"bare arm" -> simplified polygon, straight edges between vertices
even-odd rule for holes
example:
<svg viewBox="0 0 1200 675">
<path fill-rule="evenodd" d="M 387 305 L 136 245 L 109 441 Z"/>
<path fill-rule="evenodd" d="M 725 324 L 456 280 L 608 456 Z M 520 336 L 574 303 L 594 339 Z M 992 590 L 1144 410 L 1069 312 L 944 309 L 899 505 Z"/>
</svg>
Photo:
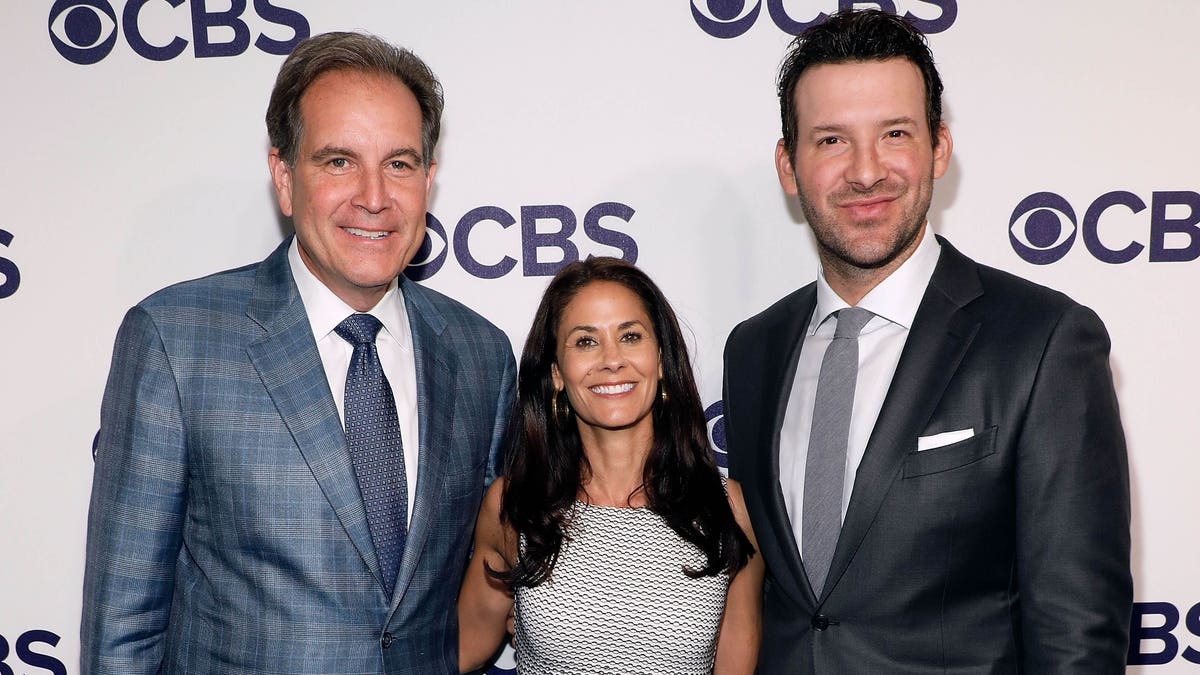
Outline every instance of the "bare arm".
<svg viewBox="0 0 1200 675">
<path fill-rule="evenodd" d="M 507 587 L 487 573 L 484 563 L 493 570 L 506 570 L 511 568 L 516 555 L 515 535 L 500 521 L 500 507 L 505 481 L 499 477 L 488 489 L 482 502 L 475 529 L 473 556 L 468 565 L 458 602 L 459 632 L 459 669 L 464 673 L 479 668 L 493 655 L 506 634 L 506 622 L 513 606 L 512 596 Z"/>
<path fill-rule="evenodd" d="M 753 673 L 756 664 L 762 632 L 761 613 L 764 566 L 761 555 L 755 552 L 746 564 L 732 579 L 728 590 L 725 608 L 718 636 L 714 675 L 740 675 Z M 736 521 L 756 548 L 757 544 L 745 506 L 740 484 L 733 480 L 728 480 L 727 487 L 729 502 Z"/>
</svg>

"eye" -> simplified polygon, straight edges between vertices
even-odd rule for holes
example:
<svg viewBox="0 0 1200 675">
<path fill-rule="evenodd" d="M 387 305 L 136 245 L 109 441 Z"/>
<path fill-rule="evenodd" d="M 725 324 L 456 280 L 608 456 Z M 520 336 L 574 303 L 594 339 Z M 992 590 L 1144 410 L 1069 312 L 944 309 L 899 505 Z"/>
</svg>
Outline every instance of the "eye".
<svg viewBox="0 0 1200 675">
<path fill-rule="evenodd" d="M 1061 196 L 1048 192 L 1041 192 L 1030 195 L 1017 205 L 1010 219 L 1010 243 L 1022 258 L 1035 264 L 1048 264 L 1061 259 L 1071 247 L 1078 231 L 1076 214 L 1070 204 Z M 1064 215 L 1067 222 L 1063 223 Z"/>
<path fill-rule="evenodd" d="M 822 137 L 818 142 L 818 145 L 834 145 L 839 142 L 839 138 L 835 136 Z"/>
<path fill-rule="evenodd" d="M 345 158 L 337 157 L 329 160 L 329 164 L 331 167 L 340 169 L 348 167 L 348 162 Z"/>
<path fill-rule="evenodd" d="M 390 169 L 397 171 L 403 171 L 410 170 L 414 167 L 411 164 L 403 160 L 392 160 L 390 163 Z"/>
<path fill-rule="evenodd" d="M 887 137 L 896 139 L 903 138 L 908 136 L 908 132 L 904 130 L 895 129 L 897 130 L 891 130 L 887 133 Z"/>
<path fill-rule="evenodd" d="M 757 19 L 761 9 L 761 0 L 754 3 L 750 8 L 745 0 L 692 0 L 691 8 L 694 19 L 703 31 L 715 37 L 727 39 L 739 36 L 747 32 Z"/>
<path fill-rule="evenodd" d="M 445 226 L 430 213 L 426 213 L 425 222 L 425 234 L 421 244 L 413 258 L 404 272 L 406 276 L 415 281 L 422 281 L 431 277 L 442 267 L 449 251 L 448 241 Z"/>
<path fill-rule="evenodd" d="M 85 65 L 98 62 L 110 53 L 117 39 L 116 15 L 110 5 L 96 0 L 58 0 L 51 9 L 49 29 L 52 42 L 62 55 L 74 62 Z"/>
<path fill-rule="evenodd" d="M 629 331 L 621 335 L 620 341 L 628 343 L 635 343 L 641 340 L 643 336 L 640 332 L 634 331 Z"/>
</svg>

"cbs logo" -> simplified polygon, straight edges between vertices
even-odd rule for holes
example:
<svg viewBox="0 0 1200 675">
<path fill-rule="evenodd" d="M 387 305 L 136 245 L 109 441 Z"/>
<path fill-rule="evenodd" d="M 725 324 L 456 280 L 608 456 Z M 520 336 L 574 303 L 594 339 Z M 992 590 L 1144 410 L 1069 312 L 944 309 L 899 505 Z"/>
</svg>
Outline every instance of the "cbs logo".
<svg viewBox="0 0 1200 675">
<path fill-rule="evenodd" d="M 766 0 L 768 14 L 779 29 L 786 33 L 796 35 L 828 18 L 823 9 L 838 10 L 850 9 L 867 4 L 874 5 L 881 10 L 897 15 L 907 5 L 920 8 L 917 14 L 906 10 L 903 16 L 919 30 L 927 34 L 943 32 L 953 25 L 957 16 L 957 0 L 911 0 L 899 3 L 893 0 L 878 0 L 868 3 L 851 0 L 837 0 L 836 4 L 831 0 L 805 0 L 801 3 L 796 0 Z M 691 11 L 694 19 L 700 28 L 711 36 L 724 39 L 735 38 L 747 32 L 757 21 L 762 8 L 763 0 L 754 0 L 753 5 L 747 9 L 747 0 L 691 0 Z M 805 20 L 796 18 L 784 5 L 794 8 L 802 3 L 812 18 Z M 939 9 L 937 16 L 926 18 L 928 6 Z"/>
<path fill-rule="evenodd" d="M 20 273 L 18 268 L 15 263 L 5 257 L 0 257 L 0 300 L 12 296 L 17 290 L 20 284 Z M 12 234 L 4 230 L 0 229 L 0 246 L 7 247 L 11 244 L 14 238 Z"/>
<path fill-rule="evenodd" d="M 1088 252 L 1096 259 L 1109 264 L 1122 264 L 1132 261 L 1148 248 L 1148 262 L 1191 262 L 1200 256 L 1200 194 L 1189 191 L 1157 191 L 1152 193 L 1149 206 L 1139 195 L 1126 191 L 1112 191 L 1099 196 L 1086 208 L 1081 220 L 1072 206 L 1064 197 L 1052 192 L 1037 192 L 1023 199 L 1015 208 L 1010 219 L 1009 238 L 1014 251 L 1025 261 L 1039 265 L 1054 263 L 1062 259 L 1072 247 L 1080 233 Z M 1130 218 L 1148 209 L 1149 213 L 1148 229 L 1143 218 Z M 1137 233 L 1147 231 L 1148 244 L 1139 243 Z"/>
<path fill-rule="evenodd" d="M 175 11 L 187 0 L 127 0 L 119 19 L 109 0 L 56 0 L 50 10 L 48 24 L 51 42 L 62 56 L 73 63 L 84 65 L 95 64 L 110 54 L 118 40 L 118 25 L 124 32 L 125 40 L 138 56 L 155 61 L 166 61 L 179 56 L 189 44 L 189 40 L 167 31 L 168 38 L 158 37 L 164 30 L 151 30 L 151 26 L 169 24 Z M 198 58 L 237 56 L 245 52 L 251 44 L 251 29 L 242 17 L 246 10 L 247 0 L 228 0 L 228 9 L 209 10 L 205 0 L 192 0 L 188 3 L 190 30 L 194 55 Z M 300 12 L 273 4 L 276 0 L 253 0 L 254 12 L 264 23 L 289 29 L 290 37 L 280 40 L 261 32 L 253 42 L 260 51 L 275 55 L 286 55 L 302 40 L 310 35 L 310 24 Z M 215 28 L 218 35 L 232 34 L 232 38 L 224 42 L 214 41 L 211 33 Z"/>
<path fill-rule="evenodd" d="M 58 646 L 60 636 L 48 630 L 33 629 L 20 634 L 12 648 L 4 636 L 0 634 L 0 675 L 15 675 L 14 666 L 20 668 L 19 672 L 24 673 L 28 671 L 20 665 L 46 670 L 55 675 L 67 675 L 66 665 L 56 657 L 43 653 L 44 648 L 36 645 Z M 15 664 L 10 658 L 15 650 Z"/>
<path fill-rule="evenodd" d="M 1200 651 L 1189 645 L 1180 650 L 1180 641 L 1175 632 L 1180 622 L 1180 608 L 1169 602 L 1145 602 L 1133 604 L 1130 641 L 1127 661 L 1127 665 L 1164 665 L 1172 662 L 1178 657 L 1193 664 L 1200 664 Z M 1191 637 L 1200 637 L 1200 603 L 1196 603 L 1187 611 L 1183 621 Z M 1145 625 L 1145 617 L 1152 617 L 1149 626 Z M 1142 651 L 1148 647 L 1153 651 Z M 1154 652 L 1154 647 L 1161 647 Z"/>
<path fill-rule="evenodd" d="M 722 468 L 728 468 L 725 427 L 723 415 L 723 400 L 718 400 L 707 407 L 704 412 L 709 434 L 710 442 L 718 466 Z"/>
<path fill-rule="evenodd" d="M 492 242 L 519 222 L 519 245 L 522 276 L 552 276 L 564 265 L 581 259 L 579 248 L 572 238 L 578 230 L 579 220 L 573 210 L 563 204 L 521 205 L 518 218 L 499 206 L 482 206 L 470 210 L 458 220 L 451 236 L 439 219 L 427 212 L 425 238 L 405 273 L 411 280 L 421 281 L 431 277 L 444 266 L 451 253 L 462 269 L 478 279 L 495 279 L 507 275 L 517 267 L 518 259 L 506 253 L 499 255 L 494 246 L 481 245 L 480 241 L 489 236 Z M 629 223 L 635 212 L 633 208 L 618 202 L 603 202 L 588 209 L 582 218 L 584 237 L 591 242 L 617 249 L 619 257 L 633 264 L 639 255 L 636 242 L 629 234 L 605 226 L 614 219 Z M 555 251 L 551 261 L 544 261 L 542 251 Z"/>
</svg>

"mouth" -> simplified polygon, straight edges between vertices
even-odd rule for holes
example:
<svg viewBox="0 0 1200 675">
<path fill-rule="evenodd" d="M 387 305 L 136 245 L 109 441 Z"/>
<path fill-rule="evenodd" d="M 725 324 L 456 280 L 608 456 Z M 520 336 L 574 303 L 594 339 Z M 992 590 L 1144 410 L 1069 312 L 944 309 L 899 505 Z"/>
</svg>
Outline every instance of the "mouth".
<svg viewBox="0 0 1200 675">
<path fill-rule="evenodd" d="M 612 384 L 596 385 L 588 388 L 591 392 L 601 395 L 618 395 L 626 393 L 630 391 L 634 388 L 634 383 L 622 383 L 620 384 Z"/>
<path fill-rule="evenodd" d="M 890 205 L 897 198 L 890 196 L 882 196 L 863 199 L 851 200 L 839 203 L 839 207 L 844 210 L 859 218 L 869 218 L 881 215 Z"/>
<path fill-rule="evenodd" d="M 376 240 L 385 238 L 391 233 L 386 231 L 373 231 L 350 227 L 342 227 L 343 231 L 358 237 L 370 240 Z"/>
</svg>

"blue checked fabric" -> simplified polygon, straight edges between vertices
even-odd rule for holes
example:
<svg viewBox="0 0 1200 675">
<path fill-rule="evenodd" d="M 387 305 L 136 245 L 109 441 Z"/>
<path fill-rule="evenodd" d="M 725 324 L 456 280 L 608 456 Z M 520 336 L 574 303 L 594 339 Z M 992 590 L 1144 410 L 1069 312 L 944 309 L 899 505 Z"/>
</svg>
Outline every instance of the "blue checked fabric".
<svg viewBox="0 0 1200 675">
<path fill-rule="evenodd" d="M 335 328 L 335 332 L 353 346 L 345 390 L 345 428 L 346 438 L 366 512 L 369 528 L 379 562 L 387 596 L 392 595 L 406 539 L 407 489 L 403 448 L 394 396 L 382 368 L 374 338 L 382 327 L 380 320 L 368 314 L 352 314 Z"/>
<path fill-rule="evenodd" d="M 814 593 L 820 598 L 840 533 L 848 437 L 858 370 L 858 335 L 873 316 L 870 311 L 856 307 L 841 309 L 837 314 L 835 334 L 824 355 L 819 373 L 806 465 L 803 499 L 802 542 L 802 559 Z"/>
</svg>

